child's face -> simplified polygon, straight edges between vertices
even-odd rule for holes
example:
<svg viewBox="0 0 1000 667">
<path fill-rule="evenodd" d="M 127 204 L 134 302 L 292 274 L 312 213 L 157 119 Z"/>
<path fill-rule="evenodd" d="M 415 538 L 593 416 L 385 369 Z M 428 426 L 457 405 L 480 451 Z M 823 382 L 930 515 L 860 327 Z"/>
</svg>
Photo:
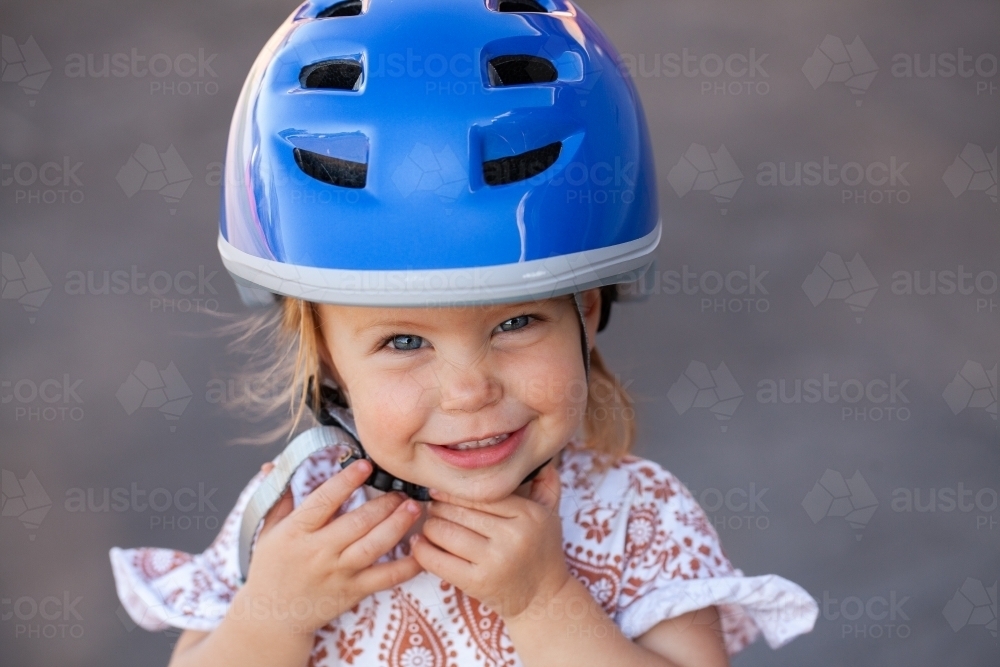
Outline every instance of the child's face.
<svg viewBox="0 0 1000 667">
<path fill-rule="evenodd" d="M 570 295 L 542 301 L 488 306 L 435 308 L 390 308 L 318 304 L 325 344 L 324 359 L 333 367 L 335 379 L 348 396 L 362 443 L 375 461 L 394 476 L 472 500 L 490 501 L 508 497 L 531 471 L 557 453 L 573 437 L 582 422 L 588 396 L 580 338 L 579 317 Z M 582 294 L 589 340 L 593 342 L 600 314 L 598 289 Z M 507 433 L 505 441 L 462 451 L 444 446 Z"/>
</svg>

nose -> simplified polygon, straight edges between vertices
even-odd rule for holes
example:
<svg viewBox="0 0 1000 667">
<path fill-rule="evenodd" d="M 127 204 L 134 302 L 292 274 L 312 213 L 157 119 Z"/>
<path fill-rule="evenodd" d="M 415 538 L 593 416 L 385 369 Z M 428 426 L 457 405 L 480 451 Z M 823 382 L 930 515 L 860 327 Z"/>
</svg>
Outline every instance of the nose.
<svg viewBox="0 0 1000 667">
<path fill-rule="evenodd" d="M 447 360 L 442 362 L 435 372 L 440 394 L 440 409 L 450 412 L 475 412 L 495 404 L 502 398 L 503 392 L 502 384 L 496 376 L 493 367 L 483 355 L 473 360 Z"/>
</svg>

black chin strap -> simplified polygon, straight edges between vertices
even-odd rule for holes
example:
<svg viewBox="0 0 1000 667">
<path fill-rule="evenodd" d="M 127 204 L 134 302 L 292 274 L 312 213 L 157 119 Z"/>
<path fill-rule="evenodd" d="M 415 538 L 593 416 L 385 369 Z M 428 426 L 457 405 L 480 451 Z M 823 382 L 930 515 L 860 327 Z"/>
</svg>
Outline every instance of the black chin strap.
<svg viewBox="0 0 1000 667">
<path fill-rule="evenodd" d="M 356 460 L 367 459 L 372 466 L 372 472 L 364 484 L 382 491 L 400 491 L 417 501 L 431 501 L 428 488 L 396 477 L 386 471 L 373 460 L 360 443 L 353 417 L 344 397 L 337 388 L 329 385 L 321 385 L 319 401 L 315 400 L 313 378 L 310 378 L 306 400 L 321 425 L 340 427 L 353 438 L 353 445 L 348 453 L 340 459 L 341 468 L 346 467 Z M 586 378 L 589 383 L 590 363 L 590 349 L 583 309 L 581 294 L 577 291 L 573 296 L 580 323 L 581 341 Z M 537 467 L 522 480 L 522 485 L 533 480 L 552 459 L 551 458 Z"/>
</svg>

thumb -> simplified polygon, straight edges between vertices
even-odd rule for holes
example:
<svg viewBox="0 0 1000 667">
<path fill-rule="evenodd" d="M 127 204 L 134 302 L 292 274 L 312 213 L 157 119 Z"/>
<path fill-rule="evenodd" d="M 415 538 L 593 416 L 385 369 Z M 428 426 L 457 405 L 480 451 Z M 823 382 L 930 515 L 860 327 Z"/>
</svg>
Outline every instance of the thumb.
<svg viewBox="0 0 1000 667">
<path fill-rule="evenodd" d="M 553 461 L 541 470 L 532 483 L 529 499 L 541 505 L 553 513 L 558 513 L 561 493 L 561 484 L 559 474 Z"/>
<path fill-rule="evenodd" d="M 289 488 L 282 495 L 278 501 L 272 507 L 265 516 L 260 534 L 262 535 L 273 529 L 279 522 L 294 511 L 294 503 L 291 491 Z"/>
</svg>

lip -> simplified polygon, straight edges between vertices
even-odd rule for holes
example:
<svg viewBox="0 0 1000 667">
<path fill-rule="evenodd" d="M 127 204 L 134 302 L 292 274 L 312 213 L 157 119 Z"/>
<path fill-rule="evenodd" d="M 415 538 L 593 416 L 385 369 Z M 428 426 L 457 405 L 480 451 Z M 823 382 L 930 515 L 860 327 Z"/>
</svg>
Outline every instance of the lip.
<svg viewBox="0 0 1000 667">
<path fill-rule="evenodd" d="M 448 449 L 446 445 L 438 445 L 428 444 L 430 449 L 447 463 L 463 469 L 474 469 L 498 465 L 512 456 L 522 443 L 527 424 L 510 433 L 510 436 L 498 444 L 477 449 L 459 450 Z M 490 436 L 474 439 L 480 440 L 505 433 L 501 432 Z M 468 439 L 448 444 L 456 444 L 470 441 L 473 439 Z"/>
</svg>

